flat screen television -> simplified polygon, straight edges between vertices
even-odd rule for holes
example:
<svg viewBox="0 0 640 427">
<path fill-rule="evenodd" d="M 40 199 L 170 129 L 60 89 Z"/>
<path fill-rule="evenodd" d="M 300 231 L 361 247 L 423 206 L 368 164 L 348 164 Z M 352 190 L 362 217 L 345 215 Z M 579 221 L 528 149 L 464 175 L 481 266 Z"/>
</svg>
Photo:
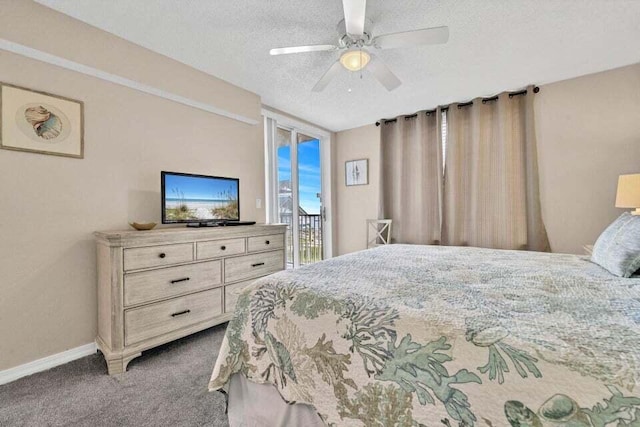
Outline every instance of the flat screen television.
<svg viewBox="0 0 640 427">
<path fill-rule="evenodd" d="M 239 179 L 222 177 L 161 171 L 162 224 L 181 223 L 213 223 L 229 221 L 239 221 L 240 217 L 239 192 Z"/>
</svg>

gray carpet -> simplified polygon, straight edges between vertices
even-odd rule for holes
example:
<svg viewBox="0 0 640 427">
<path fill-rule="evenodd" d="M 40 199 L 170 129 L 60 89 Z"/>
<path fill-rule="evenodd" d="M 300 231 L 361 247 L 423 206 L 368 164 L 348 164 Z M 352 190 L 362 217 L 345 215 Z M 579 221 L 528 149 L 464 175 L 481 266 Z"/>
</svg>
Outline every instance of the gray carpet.
<svg viewBox="0 0 640 427">
<path fill-rule="evenodd" d="M 24 378 L 0 387 L 0 426 L 224 426 L 228 426 L 225 410 L 225 398 L 220 392 L 207 392 L 207 385 L 227 323 L 146 352 L 140 357 L 133 360 L 125 374 L 112 377 L 107 375 L 106 364 L 101 354 L 92 355 L 53 369 Z"/>
</svg>

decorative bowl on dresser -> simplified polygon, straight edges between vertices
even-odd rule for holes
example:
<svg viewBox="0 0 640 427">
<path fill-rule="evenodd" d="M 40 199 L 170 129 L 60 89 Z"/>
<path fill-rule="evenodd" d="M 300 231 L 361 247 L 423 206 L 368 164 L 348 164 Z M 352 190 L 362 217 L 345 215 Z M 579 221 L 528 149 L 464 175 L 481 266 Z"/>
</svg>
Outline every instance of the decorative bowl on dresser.
<svg viewBox="0 0 640 427">
<path fill-rule="evenodd" d="M 275 224 L 233 227 L 201 228 L 168 228 L 146 231 L 118 231 L 96 232 L 98 281 L 98 334 L 96 341 L 106 360 L 110 375 L 124 372 L 129 362 L 148 349 L 230 320 L 239 291 L 257 278 L 285 269 L 285 241 L 286 225 Z"/>
</svg>

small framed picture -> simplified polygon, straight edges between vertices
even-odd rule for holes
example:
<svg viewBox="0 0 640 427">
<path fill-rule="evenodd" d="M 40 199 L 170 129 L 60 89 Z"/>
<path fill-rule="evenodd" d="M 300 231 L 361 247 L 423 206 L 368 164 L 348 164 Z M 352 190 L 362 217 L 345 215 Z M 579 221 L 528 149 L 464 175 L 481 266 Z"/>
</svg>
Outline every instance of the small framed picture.
<svg viewBox="0 0 640 427">
<path fill-rule="evenodd" d="M 84 129 L 83 102 L 43 92 L 36 91 L 0 82 L 0 148 L 8 150 L 22 151 L 83 159 L 84 155 L 84 146 L 83 135 Z"/>
<path fill-rule="evenodd" d="M 359 159 L 345 162 L 345 182 L 346 186 L 364 185 L 368 185 L 368 159 Z"/>
</svg>

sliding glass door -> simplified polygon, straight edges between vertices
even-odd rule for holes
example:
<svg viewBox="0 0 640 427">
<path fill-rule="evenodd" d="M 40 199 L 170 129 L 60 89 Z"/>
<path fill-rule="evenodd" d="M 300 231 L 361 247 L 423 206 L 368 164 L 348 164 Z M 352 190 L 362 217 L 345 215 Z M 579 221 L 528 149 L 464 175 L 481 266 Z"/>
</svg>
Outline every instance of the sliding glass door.
<svg viewBox="0 0 640 427">
<path fill-rule="evenodd" d="M 326 222 L 323 183 L 323 162 L 322 137 L 312 136 L 307 132 L 272 121 L 266 124 L 266 128 L 272 130 L 265 135 L 273 141 L 267 141 L 268 160 L 267 171 L 269 185 L 267 190 L 272 196 L 267 200 L 271 202 L 268 216 L 271 222 L 287 223 L 288 227 L 287 240 L 287 264 L 291 268 L 319 261 L 325 258 L 327 251 L 325 246 Z"/>
<path fill-rule="evenodd" d="M 299 264 L 306 264 L 323 260 L 323 254 L 322 201 L 321 166 L 320 147 L 320 140 L 314 137 L 308 136 L 297 132 L 297 160 L 298 180 L 297 184 L 298 202 L 298 248 Z"/>
</svg>

